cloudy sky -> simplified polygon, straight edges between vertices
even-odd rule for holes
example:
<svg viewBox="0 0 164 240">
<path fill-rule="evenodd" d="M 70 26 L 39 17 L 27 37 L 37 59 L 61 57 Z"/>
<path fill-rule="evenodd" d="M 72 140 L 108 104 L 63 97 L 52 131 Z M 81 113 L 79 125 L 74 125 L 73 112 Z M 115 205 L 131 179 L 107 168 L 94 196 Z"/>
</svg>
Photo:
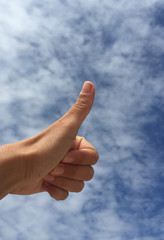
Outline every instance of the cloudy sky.
<svg viewBox="0 0 164 240">
<path fill-rule="evenodd" d="M 94 167 L 95 171 L 94 179 L 86 184 L 85 188 L 80 194 L 71 194 L 67 200 L 58 202 L 45 193 L 28 196 L 9 195 L 0 202 L 0 239 L 5 240 L 65 240 L 69 239 L 88 240 L 164 240 L 164 103 L 164 0 L 117 0 L 22 0 L 0 0 L 0 134 L 0 145 L 19 141 L 30 137 L 40 132 L 62 116 L 74 103 L 80 91 L 84 81 L 92 81 L 96 88 L 96 94 L 95 103 L 90 114 L 80 129 L 79 133 L 92 143 L 97 149 L 100 155 L 99 163 Z"/>
</svg>

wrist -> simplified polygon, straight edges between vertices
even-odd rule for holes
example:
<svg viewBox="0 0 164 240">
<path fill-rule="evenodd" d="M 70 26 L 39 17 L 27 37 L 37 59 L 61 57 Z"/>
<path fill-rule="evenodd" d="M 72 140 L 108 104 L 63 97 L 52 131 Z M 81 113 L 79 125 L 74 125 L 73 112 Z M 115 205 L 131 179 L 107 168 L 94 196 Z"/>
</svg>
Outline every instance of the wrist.
<svg viewBox="0 0 164 240">
<path fill-rule="evenodd" d="M 0 200 L 10 193 L 20 184 L 22 180 L 21 177 L 21 173 L 19 167 L 19 166 L 17 163 L 20 158 L 20 153 L 19 149 L 15 143 L 12 144 L 8 144 L 0 147 Z"/>
</svg>

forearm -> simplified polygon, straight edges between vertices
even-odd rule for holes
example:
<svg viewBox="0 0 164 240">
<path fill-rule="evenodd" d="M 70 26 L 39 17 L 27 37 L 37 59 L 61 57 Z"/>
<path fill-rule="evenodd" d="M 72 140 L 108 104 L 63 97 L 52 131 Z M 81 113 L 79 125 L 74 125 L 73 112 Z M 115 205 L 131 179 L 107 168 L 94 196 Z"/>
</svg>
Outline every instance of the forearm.
<svg viewBox="0 0 164 240">
<path fill-rule="evenodd" d="M 12 178 L 8 176 L 10 175 L 8 168 L 5 163 L 6 162 L 0 161 L 0 200 L 6 196 L 10 191 L 12 187 Z"/>
<path fill-rule="evenodd" d="M 19 180 L 19 175 L 18 173 L 19 169 L 15 169 L 17 165 L 15 161 L 17 160 L 18 155 L 19 155 L 17 150 L 14 145 L 15 144 L 9 144 L 1 147 L 0 148 L 0 200 L 13 191 L 16 185 L 18 184 Z"/>
</svg>

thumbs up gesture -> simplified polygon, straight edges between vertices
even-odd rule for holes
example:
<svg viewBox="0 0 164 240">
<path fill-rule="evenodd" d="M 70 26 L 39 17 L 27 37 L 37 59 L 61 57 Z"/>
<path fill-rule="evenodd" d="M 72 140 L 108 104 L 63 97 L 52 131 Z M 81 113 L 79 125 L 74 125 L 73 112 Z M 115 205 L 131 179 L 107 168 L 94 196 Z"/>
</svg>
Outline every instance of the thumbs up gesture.
<svg viewBox="0 0 164 240">
<path fill-rule="evenodd" d="M 91 110 L 94 101 L 95 89 L 93 83 L 89 82 L 85 82 L 81 92 L 76 102 L 64 116 L 40 133 L 28 139 L 16 143 L 5 145 L 0 148 L 2 159 L 0 175 L 0 181 L 3 174 L 4 183 L 0 187 L 0 192 L 3 192 L 3 197 L 9 193 L 12 194 L 19 194 L 24 195 L 47 191 L 49 195 L 57 200 L 65 200 L 68 196 L 69 192 L 80 192 L 84 186 L 84 181 L 91 180 L 94 174 L 94 171 L 91 165 L 95 164 L 97 161 L 99 156 L 95 148 L 86 140 L 82 137 L 76 136 L 81 125 Z M 5 176 L 10 176 L 9 178 L 5 180 Z"/>
</svg>

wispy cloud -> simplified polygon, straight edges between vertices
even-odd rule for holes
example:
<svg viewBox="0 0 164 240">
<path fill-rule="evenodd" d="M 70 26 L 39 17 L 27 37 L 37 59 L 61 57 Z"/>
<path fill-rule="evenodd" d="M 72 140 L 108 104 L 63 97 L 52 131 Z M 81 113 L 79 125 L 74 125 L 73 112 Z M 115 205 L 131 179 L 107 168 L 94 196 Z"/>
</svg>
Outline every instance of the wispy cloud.
<svg viewBox="0 0 164 240">
<path fill-rule="evenodd" d="M 164 23 L 162 14 L 164 6 L 162 0 L 136 1 L 80 1 L 42 1 L 34 0 L 28 1 L 13 0 L 10 4 L 5 1 L 1 1 L 0 32 L 0 64 L 1 68 L 0 79 L 0 128 L 1 132 L 0 143 L 4 144 L 30 137 L 41 131 L 64 114 L 75 101 L 82 85 L 85 80 L 92 80 L 96 87 L 95 106 L 78 133 L 84 135 L 98 150 L 100 154 L 100 161 L 95 167 L 95 177 L 90 183 L 86 183 L 84 191 L 78 195 L 73 194 L 64 202 L 59 203 L 49 198 L 46 193 L 26 197 L 18 196 L 9 196 L 1 201 L 0 211 L 1 215 L 0 224 L 0 235 L 2 239 L 62 239 L 129 240 L 159 240 L 164 238 L 163 214 L 163 184 L 164 180 L 163 169 L 163 115 L 164 86 L 163 81 L 164 73 L 163 69 L 164 49 L 163 45 Z"/>
</svg>

